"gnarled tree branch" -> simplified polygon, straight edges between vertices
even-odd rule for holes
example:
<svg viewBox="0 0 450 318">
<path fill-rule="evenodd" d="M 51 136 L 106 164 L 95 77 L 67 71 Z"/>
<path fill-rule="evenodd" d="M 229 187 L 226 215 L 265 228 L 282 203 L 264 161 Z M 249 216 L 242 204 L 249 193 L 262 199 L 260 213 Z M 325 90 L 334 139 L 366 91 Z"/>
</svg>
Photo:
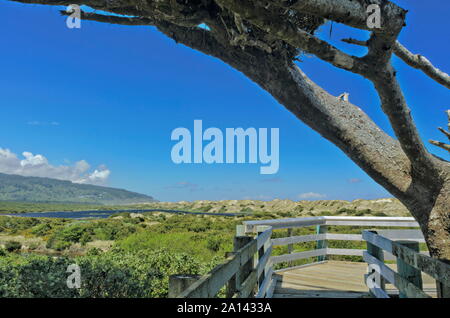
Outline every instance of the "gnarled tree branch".
<svg viewBox="0 0 450 318">
<path fill-rule="evenodd" d="M 393 50 L 396 55 L 406 63 L 412 67 L 418 69 L 422 71 L 431 78 L 437 82 L 450 89 L 450 76 L 433 65 L 427 58 L 422 55 L 412 53 L 398 41 L 396 41 Z M 367 41 L 364 41 L 351 38 L 348 38 L 341 41 L 352 44 L 363 46 L 367 46 Z"/>
<path fill-rule="evenodd" d="M 407 11 L 389 1 L 377 0 L 340 0 L 336 1 L 324 0 L 303 0 L 299 1 L 279 0 L 271 0 L 272 3 L 283 7 L 318 16 L 353 27 L 365 30 L 374 31 L 367 25 L 367 7 L 374 4 L 380 6 L 382 15 L 382 23 L 381 28 L 375 30 L 380 33 L 391 34 L 395 35 L 403 27 L 404 21 L 404 16 Z"/>
<path fill-rule="evenodd" d="M 147 18 L 135 17 L 122 17 L 110 15 L 106 15 L 93 13 L 88 13 L 81 10 L 81 20 L 87 20 L 106 23 L 122 25 L 136 26 L 139 25 L 147 25 L 151 26 L 155 25 L 155 21 L 151 19 Z M 61 15 L 68 16 L 73 12 L 66 11 L 60 11 Z"/>
<path fill-rule="evenodd" d="M 423 55 L 411 53 L 407 48 L 397 41 L 394 47 L 394 53 L 405 62 L 412 67 L 423 71 L 424 73 L 437 82 L 450 89 L 450 76 L 436 67 L 425 57 Z"/>
<path fill-rule="evenodd" d="M 313 54 L 325 61 L 330 63 L 334 66 L 360 74 L 364 74 L 365 66 L 357 57 L 349 55 L 326 42 L 305 31 L 298 28 L 293 24 L 284 21 L 264 8 L 255 8 L 250 0 L 217 0 L 218 4 L 232 11 L 269 34 L 285 41 L 295 47 L 299 48 L 308 53 Z"/>
</svg>

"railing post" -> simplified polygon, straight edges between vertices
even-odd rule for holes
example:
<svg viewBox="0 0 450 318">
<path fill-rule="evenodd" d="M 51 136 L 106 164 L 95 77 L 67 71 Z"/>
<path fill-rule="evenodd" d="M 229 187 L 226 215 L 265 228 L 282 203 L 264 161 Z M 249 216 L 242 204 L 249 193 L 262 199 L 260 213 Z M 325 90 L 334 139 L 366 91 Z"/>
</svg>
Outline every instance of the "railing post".
<svg viewBox="0 0 450 318">
<path fill-rule="evenodd" d="M 168 298 L 174 298 L 176 297 L 194 283 L 199 279 L 202 277 L 199 275 L 187 275 L 179 274 L 177 275 L 170 275 L 169 277 L 169 281 Z"/>
<path fill-rule="evenodd" d="M 287 246 L 288 252 L 288 254 L 292 254 L 294 249 L 293 244 L 288 244 Z M 293 229 L 292 228 L 288 228 L 287 231 L 287 237 L 291 237 L 293 232 Z M 289 267 L 293 265 L 293 261 L 289 261 L 288 264 Z"/>
<path fill-rule="evenodd" d="M 441 282 L 437 281 L 436 282 L 437 297 L 440 298 L 450 298 L 450 285 L 446 285 Z"/>
<path fill-rule="evenodd" d="M 324 225 L 317 225 L 316 228 L 316 234 L 326 234 L 328 230 L 328 226 Z M 327 248 L 327 241 L 325 240 L 318 240 L 317 242 L 316 249 L 320 249 Z M 326 255 L 321 255 L 323 256 L 318 256 L 317 259 L 318 262 L 325 261 L 327 257 Z"/>
<path fill-rule="evenodd" d="M 403 261 L 401 258 L 397 257 L 397 270 L 400 276 L 401 276 L 412 283 L 418 288 L 423 289 L 423 285 L 422 280 L 421 271 Z M 411 249 L 418 253 L 420 252 L 419 246 L 419 242 L 413 241 L 396 241 L 396 243 Z M 400 292 L 399 297 L 402 298 L 408 298 L 405 294 Z"/>
<path fill-rule="evenodd" d="M 367 243 L 367 252 L 372 256 L 378 259 L 379 261 L 384 262 L 384 253 L 382 249 L 374 245 L 369 242 L 365 242 Z M 385 290 L 385 280 L 381 275 L 379 272 L 379 279 L 380 287 L 384 292 Z M 377 234 L 377 231 L 369 231 L 372 233 Z M 370 291 L 370 293 L 374 298 L 375 296 Z"/>
<path fill-rule="evenodd" d="M 288 252 L 290 255 L 293 251 L 293 244 L 288 244 Z M 292 235 L 292 228 L 288 228 L 287 231 L 287 237 L 291 237 Z"/>
<path fill-rule="evenodd" d="M 261 259 L 264 255 L 266 250 L 266 244 L 263 244 L 259 250 L 258 251 L 258 257 L 257 264 L 258 266 Z M 257 284 L 259 287 L 264 280 L 265 276 L 265 270 L 264 270 L 259 279 Z M 264 233 L 265 226 L 264 229 L 259 228 L 258 231 L 258 237 L 263 231 Z"/>
<path fill-rule="evenodd" d="M 241 286 L 245 279 L 253 269 L 253 262 L 255 261 L 251 257 L 250 260 L 240 268 L 238 272 L 231 278 L 227 285 L 226 292 L 226 297 L 231 298 L 239 291 Z M 236 235 L 234 238 L 234 243 L 233 252 L 237 251 L 252 241 L 253 238 L 249 236 L 245 236 L 244 227 L 243 225 L 238 225 L 236 231 Z"/>
</svg>

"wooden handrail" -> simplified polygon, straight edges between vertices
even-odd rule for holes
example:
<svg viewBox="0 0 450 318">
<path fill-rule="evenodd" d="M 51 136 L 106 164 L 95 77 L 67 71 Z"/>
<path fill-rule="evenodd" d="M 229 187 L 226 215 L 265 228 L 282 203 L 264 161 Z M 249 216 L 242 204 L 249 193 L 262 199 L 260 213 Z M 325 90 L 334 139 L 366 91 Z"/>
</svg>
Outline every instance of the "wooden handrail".
<svg viewBox="0 0 450 318">
<path fill-rule="evenodd" d="M 379 268 L 379 274 L 390 283 L 406 294 L 410 298 L 430 298 L 430 296 L 424 292 L 419 288 L 400 275 L 375 257 L 370 255 L 366 250 L 363 255 L 364 260 L 369 264 L 376 264 Z M 367 276 L 366 279 L 367 282 Z"/>
<path fill-rule="evenodd" d="M 432 264 L 423 262 L 428 257 L 419 253 L 411 254 L 408 249 L 392 241 L 392 239 L 399 239 L 412 238 L 419 242 L 424 242 L 423 236 L 416 230 L 391 230 L 383 232 L 388 238 L 365 231 L 360 234 L 327 233 L 328 225 L 390 227 L 412 227 L 417 228 L 418 224 L 410 217 L 354 217 L 342 216 L 338 217 L 321 216 L 317 217 L 297 218 L 270 220 L 244 221 L 242 226 L 238 226 L 236 239 L 244 239 L 240 245 L 235 245 L 235 249 L 223 263 L 184 290 L 178 297 L 215 297 L 223 287 L 227 286 L 227 297 L 271 297 L 276 283 L 273 265 L 287 262 L 289 267 L 297 260 L 314 257 L 320 260 L 325 260 L 328 255 L 341 255 L 360 256 L 370 264 L 377 264 L 371 255 L 361 249 L 351 249 L 329 248 L 326 243 L 329 240 L 352 241 L 365 241 L 388 253 L 381 258 L 387 260 L 391 257 L 406 257 L 405 263 L 412 262 L 411 266 L 422 266 L 422 270 L 428 274 L 433 273 L 448 283 L 448 272 L 444 271 L 441 263 L 432 262 L 433 266 L 423 264 Z M 408 297 L 424 297 L 424 293 L 413 286 L 386 266 L 380 266 L 388 282 L 394 281 L 405 292 Z M 321 226 L 317 234 L 285 237 L 271 239 L 272 230 L 300 228 L 310 226 Z M 307 251 L 295 252 L 292 244 L 319 241 L 315 249 Z M 272 256 L 273 246 L 289 245 L 291 253 L 276 256 Z M 380 297 L 386 294 L 381 287 L 374 289 L 374 293 Z M 287 233 L 292 236 L 292 229 Z M 294 267 L 280 269 L 289 269 Z"/>
<path fill-rule="evenodd" d="M 242 281 L 236 289 L 236 293 L 234 297 L 244 298 L 252 295 L 253 291 L 257 288 L 257 295 L 264 297 L 266 294 L 272 282 L 272 268 L 270 264 L 270 258 L 272 251 L 271 237 L 272 229 L 268 227 L 254 238 L 247 244 L 233 253 L 222 263 L 196 281 L 181 293 L 176 296 L 178 298 L 211 298 L 216 296 L 222 288 L 234 278 L 234 282 Z M 253 268 L 247 277 L 235 279 L 238 274 L 241 270 L 248 262 L 253 262 Z M 260 278 L 264 273 L 266 276 L 262 283 L 258 288 L 258 282 Z M 260 250 L 264 251 L 261 257 L 257 257 Z"/>
<path fill-rule="evenodd" d="M 291 261 L 309 258 L 312 257 L 324 256 L 327 255 L 327 249 L 325 248 L 323 249 L 318 249 L 300 252 L 290 254 L 286 254 L 278 256 L 272 256 L 272 263 L 275 264 Z"/>
<path fill-rule="evenodd" d="M 275 230 L 288 229 L 317 226 L 317 234 L 297 236 L 292 236 L 272 239 L 273 246 L 280 246 L 287 245 L 289 253 L 282 255 L 273 256 L 272 260 L 274 264 L 278 264 L 287 262 L 289 266 L 295 261 L 312 257 L 316 257 L 318 262 L 325 261 L 328 255 L 358 256 L 363 257 L 363 249 L 347 249 L 329 248 L 326 242 L 330 240 L 349 241 L 363 241 L 362 234 L 357 234 L 327 233 L 328 225 L 341 226 L 356 226 L 361 227 L 365 226 L 378 227 L 419 227 L 418 223 L 411 217 L 365 217 L 343 216 L 319 216 L 317 217 L 295 218 L 247 221 L 244 221 L 244 232 L 249 233 L 255 232 L 259 226 L 270 226 Z M 293 244 L 309 242 L 313 242 L 317 242 L 316 250 L 294 252 Z M 425 242 L 419 231 L 414 230 L 414 237 L 421 242 Z M 387 260 L 396 259 L 391 255 L 386 255 Z M 411 237 L 413 232 L 408 232 Z M 281 269 L 283 270 L 290 269 L 288 268 Z M 292 234 L 292 231 L 287 232 Z"/>
<path fill-rule="evenodd" d="M 403 261 L 419 270 L 424 272 L 435 279 L 444 283 L 450 286 L 450 265 L 447 264 L 437 259 L 432 258 L 428 256 L 414 251 L 402 245 L 383 236 L 365 230 L 363 233 L 364 240 L 384 250 L 398 258 L 402 259 Z"/>
<path fill-rule="evenodd" d="M 245 227 L 245 232 L 250 233 L 255 231 L 256 227 L 261 225 L 270 226 L 275 230 L 280 229 L 306 227 L 316 225 L 333 225 L 356 226 L 370 226 L 403 227 L 419 227 L 419 224 L 411 217 L 363 217 L 341 216 L 320 216 L 316 217 L 294 218 L 278 219 L 266 220 L 244 221 L 243 223 Z"/>
<path fill-rule="evenodd" d="M 385 265 L 383 261 L 366 252 L 363 255 L 364 260 L 369 264 L 375 264 L 379 275 L 395 286 L 400 292 L 400 297 L 423 298 L 431 297 L 421 289 L 422 285 L 421 272 L 428 274 L 437 281 L 446 286 L 450 286 L 450 265 L 438 260 L 418 252 L 418 242 L 413 245 L 414 240 L 410 241 L 394 241 L 373 231 L 364 230 L 362 235 L 364 240 L 367 241 L 368 247 L 372 246 L 385 251 L 393 255 L 397 258 L 397 272 Z M 409 248 L 411 244 L 416 250 Z M 405 266 L 411 268 L 406 270 Z"/>
</svg>

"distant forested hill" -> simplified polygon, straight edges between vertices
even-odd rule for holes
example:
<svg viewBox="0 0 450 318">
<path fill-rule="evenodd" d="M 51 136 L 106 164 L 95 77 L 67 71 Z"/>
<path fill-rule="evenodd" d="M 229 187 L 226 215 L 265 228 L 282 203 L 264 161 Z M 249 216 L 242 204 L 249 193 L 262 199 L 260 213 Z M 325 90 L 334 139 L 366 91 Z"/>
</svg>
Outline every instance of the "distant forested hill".
<svg viewBox="0 0 450 318">
<path fill-rule="evenodd" d="M 119 189 L 83 184 L 78 184 L 67 181 L 47 178 L 35 177 L 25 177 L 16 175 L 0 174 L 0 201 L 44 202 L 73 203 L 115 204 L 125 204 L 151 202 L 156 201 L 150 196 Z"/>
</svg>

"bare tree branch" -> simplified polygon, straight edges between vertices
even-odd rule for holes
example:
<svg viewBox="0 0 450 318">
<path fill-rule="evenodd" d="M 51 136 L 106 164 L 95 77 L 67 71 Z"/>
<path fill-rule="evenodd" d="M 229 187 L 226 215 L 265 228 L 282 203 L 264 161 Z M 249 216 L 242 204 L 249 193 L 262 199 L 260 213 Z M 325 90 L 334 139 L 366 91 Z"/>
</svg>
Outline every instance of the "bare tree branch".
<svg viewBox="0 0 450 318">
<path fill-rule="evenodd" d="M 407 11 L 401 8 L 390 1 L 374 0 L 318 0 L 288 1 L 283 0 L 279 1 L 273 0 L 277 3 L 282 3 L 287 7 L 303 12 L 323 17 L 327 19 L 345 24 L 349 26 L 371 31 L 371 38 L 368 42 L 369 51 L 365 59 L 374 63 L 386 65 L 389 60 L 392 53 L 392 47 L 405 23 L 404 22 Z M 372 28 L 368 23 L 368 10 L 370 5 L 375 5 L 380 9 L 381 19 L 381 25 L 377 28 Z"/>
<path fill-rule="evenodd" d="M 411 183 L 411 168 L 410 163 L 398 142 L 379 129 L 373 121 L 358 107 L 347 101 L 342 100 L 330 94 L 307 77 L 297 66 L 280 63 L 269 56 L 255 61 L 255 67 L 245 67 L 240 69 L 244 74 L 260 85 L 263 89 L 267 91 L 298 118 L 336 145 L 373 178 L 378 182 L 397 195 L 404 194 L 407 190 Z M 236 68 L 240 66 L 231 61 L 230 65 Z"/>
<path fill-rule="evenodd" d="M 355 39 L 353 38 L 345 38 L 340 41 L 342 41 L 346 43 L 362 46 L 367 46 L 367 41 Z"/>
<path fill-rule="evenodd" d="M 393 48 L 394 53 L 406 63 L 412 67 L 423 71 L 424 73 L 437 82 L 450 89 L 450 76 L 446 73 L 440 70 L 436 67 L 425 57 L 423 55 L 411 53 L 407 48 L 403 46 L 400 42 L 396 41 L 396 42 Z M 351 38 L 348 38 L 341 41 L 352 44 L 363 46 L 367 46 L 367 41 L 363 41 Z"/>
<path fill-rule="evenodd" d="M 419 173 L 425 176 L 435 167 L 435 159 L 427 150 L 418 132 L 410 113 L 411 113 L 399 84 L 396 78 L 396 72 L 391 65 L 385 66 L 381 65 L 376 71 L 369 73 L 368 77 L 373 82 L 382 102 L 382 108 L 385 114 L 387 115 L 396 135 L 399 140 L 403 150 L 410 160 L 417 173 Z M 369 45 L 369 41 L 361 41 L 349 38 L 342 40 L 347 43 L 366 46 Z"/>
<path fill-rule="evenodd" d="M 394 19 L 395 23 L 385 32 L 378 30 L 373 30 L 372 35 L 367 44 L 369 51 L 367 55 L 360 59 L 346 54 L 325 42 L 317 39 L 311 35 L 299 35 L 299 32 L 284 29 L 278 26 L 271 28 L 272 23 L 271 19 L 265 17 L 261 19 L 264 15 L 260 13 L 255 13 L 245 1 L 231 0 L 221 0 L 222 3 L 226 3 L 231 10 L 243 15 L 249 20 L 272 34 L 275 34 L 284 40 L 336 66 L 362 75 L 373 82 L 381 99 L 383 110 L 388 117 L 403 150 L 408 157 L 415 171 L 424 177 L 431 176 L 430 172 L 435 169 L 436 159 L 429 153 L 420 137 L 401 89 L 396 79 L 396 73 L 390 64 L 390 59 L 398 34 L 403 26 L 406 11 L 394 6 L 384 10 L 384 14 L 395 11 L 398 16 Z M 331 7 L 326 7 L 324 12 L 320 13 L 320 9 L 316 14 L 325 14 Z M 346 63 L 335 63 L 342 57 Z M 344 0 L 339 3 L 349 3 Z M 312 2 L 306 1 L 299 4 Z M 270 31 L 274 29 L 280 32 Z M 303 38 L 303 42 L 299 38 Z"/>
<path fill-rule="evenodd" d="M 169 0 L 155 1 L 143 1 L 129 0 L 45 0 L 10 0 L 16 2 L 49 5 L 62 5 L 67 6 L 72 4 L 85 5 L 95 9 L 117 14 L 156 19 L 163 21 L 167 21 L 171 23 L 189 27 L 194 27 L 198 25 L 208 18 L 209 14 L 207 8 L 202 3 L 185 5 L 181 4 L 176 1 Z"/>
<path fill-rule="evenodd" d="M 414 68 L 422 70 L 426 74 L 431 78 L 446 87 L 450 89 L 450 76 L 446 73 L 442 71 L 437 68 L 425 57 L 419 54 L 413 54 L 400 43 L 397 41 L 394 47 L 394 51 L 396 55 L 409 65 Z"/>
<path fill-rule="evenodd" d="M 397 32 L 403 27 L 404 21 L 404 17 L 407 11 L 399 7 L 390 1 L 372 0 L 305 0 L 299 1 L 273 0 L 271 2 L 284 7 L 315 15 L 356 28 L 372 31 L 375 31 L 369 27 L 367 23 L 368 14 L 367 13 L 367 7 L 372 4 L 379 5 L 381 9 L 382 17 L 382 23 L 381 28 L 376 30 L 378 33 L 392 34 L 396 36 Z"/>
<path fill-rule="evenodd" d="M 112 24 L 127 25 L 131 26 L 142 25 L 155 25 L 155 21 L 151 19 L 138 17 L 121 17 L 109 15 L 105 15 L 93 13 L 88 13 L 81 10 L 81 19 L 86 20 L 108 23 Z M 69 16 L 72 12 L 65 11 L 61 10 L 60 13 L 65 16 Z"/>
<path fill-rule="evenodd" d="M 438 130 L 444 134 L 445 136 L 446 134 L 446 136 L 450 141 L 450 132 L 445 131 L 442 127 L 439 127 Z"/>
<path fill-rule="evenodd" d="M 435 158 L 429 154 L 422 141 L 412 118 L 411 113 L 399 84 L 396 78 L 396 73 L 390 65 L 387 68 L 375 71 L 373 74 L 370 74 L 371 80 L 373 82 L 381 100 L 381 105 L 384 112 L 388 117 L 395 134 L 399 140 L 403 150 L 410 160 L 417 172 L 425 175 L 435 168 Z"/>
<path fill-rule="evenodd" d="M 429 142 L 434 145 L 439 147 L 450 152 L 450 145 L 448 144 L 446 144 L 442 142 L 431 140 Z"/>
<path fill-rule="evenodd" d="M 446 113 L 448 116 L 448 127 L 449 131 L 447 131 L 440 127 L 437 129 L 441 132 L 450 140 L 450 110 L 447 110 Z M 430 140 L 429 142 L 434 145 L 446 150 L 450 152 L 450 145 L 445 143 L 433 140 Z"/>
<path fill-rule="evenodd" d="M 341 51 L 335 47 L 305 31 L 298 28 L 294 25 L 280 19 L 266 9 L 253 6 L 251 1 L 245 0 L 217 0 L 218 4 L 230 10 L 273 36 L 275 36 L 287 42 L 293 46 L 297 47 L 326 61 L 337 67 L 357 73 L 362 74 L 364 67 L 357 57 L 351 56 Z"/>
<path fill-rule="evenodd" d="M 411 113 L 399 84 L 396 78 L 396 72 L 391 65 L 376 65 L 379 63 L 374 63 L 372 72 L 367 73 L 367 77 L 373 82 L 382 102 L 382 108 L 384 112 L 388 117 L 394 131 L 401 144 L 402 148 L 410 160 L 417 172 L 425 176 L 429 171 L 434 169 L 435 163 L 435 158 L 430 155 L 421 139 L 414 122 L 410 114 Z M 369 46 L 373 38 L 368 41 L 361 41 L 349 38 L 343 40 L 344 42 L 358 45 Z"/>
</svg>

